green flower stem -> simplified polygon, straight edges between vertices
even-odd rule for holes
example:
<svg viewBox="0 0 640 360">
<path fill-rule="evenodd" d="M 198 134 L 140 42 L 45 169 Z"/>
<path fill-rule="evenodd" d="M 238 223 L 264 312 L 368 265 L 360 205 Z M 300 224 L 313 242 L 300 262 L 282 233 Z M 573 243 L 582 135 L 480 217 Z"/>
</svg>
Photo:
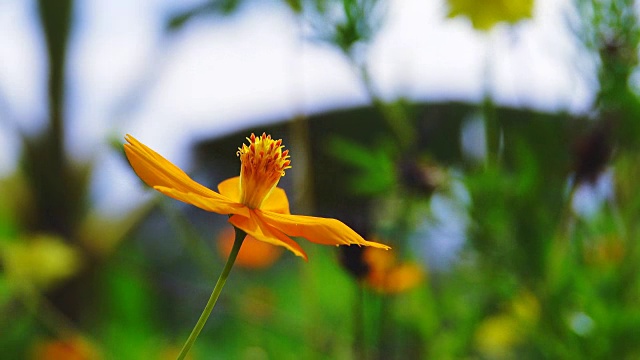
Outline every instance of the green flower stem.
<svg viewBox="0 0 640 360">
<path fill-rule="evenodd" d="M 235 228 L 235 240 L 233 246 L 226 263 L 218 279 L 211 295 L 199 319 L 177 357 L 177 360 L 183 360 L 195 342 L 211 313 L 215 305 L 235 261 L 246 235 L 245 231 Z"/>
</svg>

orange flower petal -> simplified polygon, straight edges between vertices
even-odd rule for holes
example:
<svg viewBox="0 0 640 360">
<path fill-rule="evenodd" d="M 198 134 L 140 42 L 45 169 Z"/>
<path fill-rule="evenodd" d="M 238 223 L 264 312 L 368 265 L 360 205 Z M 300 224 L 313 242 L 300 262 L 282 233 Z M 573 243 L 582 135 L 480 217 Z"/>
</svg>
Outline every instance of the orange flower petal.
<svg viewBox="0 0 640 360">
<path fill-rule="evenodd" d="M 140 142 L 130 135 L 126 135 L 125 138 L 129 143 L 124 145 L 126 155 L 131 165 L 140 178 L 151 187 L 161 186 L 163 187 L 172 188 L 184 193 L 193 193 L 210 198 L 219 198 L 221 195 L 191 179 L 186 173 L 150 148 Z"/>
<path fill-rule="evenodd" d="M 281 188 L 275 187 L 271 192 L 264 201 L 260 209 L 266 211 L 283 214 L 290 214 L 289 206 L 289 202 L 285 191 Z"/>
<path fill-rule="evenodd" d="M 166 195 L 175 199 L 195 206 L 207 211 L 223 214 L 238 214 L 244 216 L 249 216 L 249 209 L 244 206 L 244 205 L 233 202 L 224 198 L 221 199 L 217 198 L 211 198 L 192 193 L 186 193 L 178 191 L 177 190 L 161 186 L 156 186 L 154 189 Z"/>
<path fill-rule="evenodd" d="M 237 256 L 234 266 L 238 266 L 251 269 L 261 269 L 266 268 L 274 264 L 282 254 L 284 250 L 282 246 L 274 246 L 273 244 L 257 240 L 250 235 L 247 235 Z M 223 229 L 218 236 L 217 247 L 222 256 L 227 259 L 232 249 L 234 243 L 235 233 L 232 226 L 228 226 Z"/>
<path fill-rule="evenodd" d="M 225 180 L 218 184 L 218 189 L 221 195 L 225 196 L 231 200 L 236 202 L 240 202 L 240 177 L 236 176 Z"/>
<path fill-rule="evenodd" d="M 349 227 L 340 221 L 335 219 L 307 216 L 283 214 L 258 210 L 254 210 L 255 213 L 265 220 L 264 222 L 290 236 L 296 236 L 303 237 L 312 242 L 327 245 L 349 245 L 353 244 L 369 246 L 385 249 L 390 249 L 387 245 L 364 240 L 362 237 Z"/>
<path fill-rule="evenodd" d="M 124 145 L 125 152 L 133 169 L 144 182 L 155 189 L 165 194 L 174 198 L 197 206 L 209 211 L 218 212 L 223 214 L 238 213 L 235 211 L 230 211 L 229 209 L 236 209 L 241 206 L 235 202 L 196 182 L 180 169 L 160 155 L 140 142 L 130 135 L 128 135 L 124 138 L 130 143 Z M 218 209 L 228 209 L 222 211 L 215 210 Z"/>
<path fill-rule="evenodd" d="M 308 260 L 307 256 L 303 249 L 294 241 L 278 230 L 266 224 L 257 216 L 255 210 L 250 210 L 250 216 L 246 217 L 238 215 L 234 215 L 228 220 L 231 224 L 246 232 L 247 234 L 252 236 L 256 239 L 262 241 L 275 245 L 282 246 L 293 252 L 296 255 Z"/>
<path fill-rule="evenodd" d="M 286 214 L 290 214 L 289 207 L 288 197 L 283 189 L 275 187 L 263 202 L 261 208 L 263 210 Z M 222 181 L 218 186 L 219 193 L 233 201 L 240 202 L 240 177 L 238 176 Z"/>
</svg>

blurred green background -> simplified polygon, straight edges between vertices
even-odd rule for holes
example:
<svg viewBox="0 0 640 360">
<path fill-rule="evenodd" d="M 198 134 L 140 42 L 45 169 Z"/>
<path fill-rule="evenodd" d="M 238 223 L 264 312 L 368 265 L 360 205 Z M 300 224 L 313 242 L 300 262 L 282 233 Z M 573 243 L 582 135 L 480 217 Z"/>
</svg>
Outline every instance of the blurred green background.
<svg viewBox="0 0 640 360">
<path fill-rule="evenodd" d="M 593 98 L 583 111 L 535 109 L 496 102 L 492 75 L 500 66 L 500 56 L 488 48 L 482 61 L 481 97 L 470 102 L 445 96 L 435 100 L 383 96 L 376 85 L 366 50 L 384 32 L 388 15 L 403 6 L 401 1 L 367 0 L 290 0 L 277 3 L 300 25 L 290 30 L 302 37 L 301 44 L 323 44 L 346 62 L 367 100 L 356 106 L 330 105 L 321 112 L 308 112 L 300 105 L 292 116 L 244 115 L 259 119 L 216 134 L 189 138 L 189 167 L 175 163 L 209 188 L 240 172 L 236 151 L 250 133 L 269 133 L 290 148 L 293 167 L 279 183 L 288 193 L 294 213 L 339 218 L 366 238 L 392 245 L 390 252 L 353 247 L 323 247 L 298 239 L 309 255 L 309 263 L 269 245 L 245 243 L 219 302 L 189 357 L 196 359 L 640 359 L 640 193 L 636 190 L 640 172 L 640 101 L 637 83 L 639 28 L 638 5 L 632 0 L 568 0 L 561 16 L 584 61 L 574 63 L 592 86 Z M 16 150 L 0 179 L 0 357 L 8 359 L 174 359 L 202 310 L 230 249 L 227 218 L 161 196 L 143 185 L 129 168 L 122 151 L 123 135 L 129 132 L 162 154 L 172 148 L 170 137 L 152 138 L 154 129 L 180 126 L 182 118 L 130 127 L 122 113 L 143 107 L 153 91 L 154 71 L 131 85 L 113 111 L 115 119 L 99 139 L 100 149 L 87 155 L 75 153 L 70 133 L 72 108 L 93 106 L 78 103 L 79 91 L 69 84 L 78 63 L 69 61 L 69 52 L 87 20 L 77 16 L 83 0 L 31 1 L 32 25 L 39 32 L 44 65 L 42 119 L 27 127 L 11 110 L 11 86 L 0 87 L 0 124 Z M 454 22 L 490 44 L 504 37 L 518 43 L 521 28 L 547 15 L 534 0 L 450 0 L 437 2 L 442 23 Z M 162 20 L 160 49 L 184 35 L 192 24 L 220 24 L 264 3 L 246 0 L 214 0 L 172 8 Z M 134 190 L 106 213 L 97 207 L 104 184 Z M 162 73 L 161 62 L 181 49 L 168 46 L 147 65 Z M 100 166 L 110 160 L 131 174 L 125 178 Z M 84 129 L 94 126 L 89 118 L 78 120 Z M 306 81 L 291 68 L 291 79 Z M 240 84 L 250 96 L 253 84 Z M 0 52 L 20 51 L 8 46 Z"/>
</svg>

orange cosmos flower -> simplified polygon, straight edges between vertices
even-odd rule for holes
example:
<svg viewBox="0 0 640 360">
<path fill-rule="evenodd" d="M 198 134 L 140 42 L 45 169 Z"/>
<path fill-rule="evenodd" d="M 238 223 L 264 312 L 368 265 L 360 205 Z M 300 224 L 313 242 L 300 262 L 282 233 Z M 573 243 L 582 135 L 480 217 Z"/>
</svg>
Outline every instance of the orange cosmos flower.
<svg viewBox="0 0 640 360">
<path fill-rule="evenodd" d="M 307 260 L 307 255 L 299 245 L 288 236 L 303 237 L 312 242 L 327 245 L 349 245 L 354 244 L 389 249 L 386 245 L 365 240 L 345 224 L 335 219 L 296 215 L 290 214 L 288 199 L 283 189 L 277 187 L 279 180 L 284 174 L 284 170 L 290 168 L 288 150 L 283 150 L 282 140 L 273 140 L 270 135 L 263 134 L 257 138 L 253 133 L 248 139 L 249 145 L 243 144 L 238 150 L 237 154 L 241 161 L 240 176 L 228 179 L 220 183 L 216 192 L 192 180 L 186 173 L 157 153 L 140 142 L 130 135 L 126 135 L 125 153 L 133 169 L 144 182 L 158 191 L 173 198 L 193 205 L 207 211 L 230 215 L 229 222 L 258 240 L 284 247 Z"/>
</svg>

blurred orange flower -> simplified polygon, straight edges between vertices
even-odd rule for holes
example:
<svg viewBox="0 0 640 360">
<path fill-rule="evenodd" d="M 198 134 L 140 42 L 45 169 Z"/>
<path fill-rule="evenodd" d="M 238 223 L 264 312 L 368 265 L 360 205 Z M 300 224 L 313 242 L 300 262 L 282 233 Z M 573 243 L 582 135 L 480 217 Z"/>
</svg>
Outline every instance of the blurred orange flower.
<svg viewBox="0 0 640 360">
<path fill-rule="evenodd" d="M 246 268 L 253 269 L 262 269 L 270 266 L 282 255 L 282 247 L 278 247 L 262 241 L 257 240 L 251 236 L 247 235 L 241 248 L 235 261 L 235 265 Z M 228 258 L 233 246 L 235 235 L 233 229 L 228 227 L 222 230 L 218 237 L 217 247 L 219 252 L 225 259 Z"/>
<path fill-rule="evenodd" d="M 241 161 L 240 176 L 227 179 L 218 185 L 218 193 L 192 180 L 186 173 L 157 153 L 128 134 L 125 138 L 128 143 L 124 145 L 125 152 L 133 169 L 144 182 L 158 191 L 173 198 L 193 205 L 207 211 L 231 215 L 228 222 L 258 240 L 284 247 L 306 260 L 307 256 L 301 247 L 288 236 L 296 236 L 303 237 L 312 242 L 327 245 L 348 245 L 355 244 L 388 249 L 388 246 L 374 242 L 367 241 L 346 225 L 335 219 L 296 215 L 290 215 L 288 199 L 283 189 L 277 187 L 279 180 L 284 174 L 284 170 L 290 168 L 288 150 L 283 150 L 282 140 L 274 140 L 264 133 L 257 138 L 253 133 L 249 139 L 249 145 L 244 144 L 238 150 L 237 154 Z"/>
<path fill-rule="evenodd" d="M 31 355 L 31 359 L 36 360 L 97 360 L 102 358 L 96 348 L 91 343 L 79 336 L 75 336 L 67 339 L 49 340 L 36 342 Z"/>
<path fill-rule="evenodd" d="M 395 256 L 392 252 L 384 251 L 372 248 L 367 248 L 364 252 L 363 257 L 364 261 L 368 266 L 369 271 L 365 279 L 366 284 L 375 290 L 382 293 L 392 294 L 404 292 L 412 289 L 418 286 L 425 278 L 425 273 L 423 269 L 416 264 L 408 263 L 402 263 L 398 264 Z"/>
</svg>

